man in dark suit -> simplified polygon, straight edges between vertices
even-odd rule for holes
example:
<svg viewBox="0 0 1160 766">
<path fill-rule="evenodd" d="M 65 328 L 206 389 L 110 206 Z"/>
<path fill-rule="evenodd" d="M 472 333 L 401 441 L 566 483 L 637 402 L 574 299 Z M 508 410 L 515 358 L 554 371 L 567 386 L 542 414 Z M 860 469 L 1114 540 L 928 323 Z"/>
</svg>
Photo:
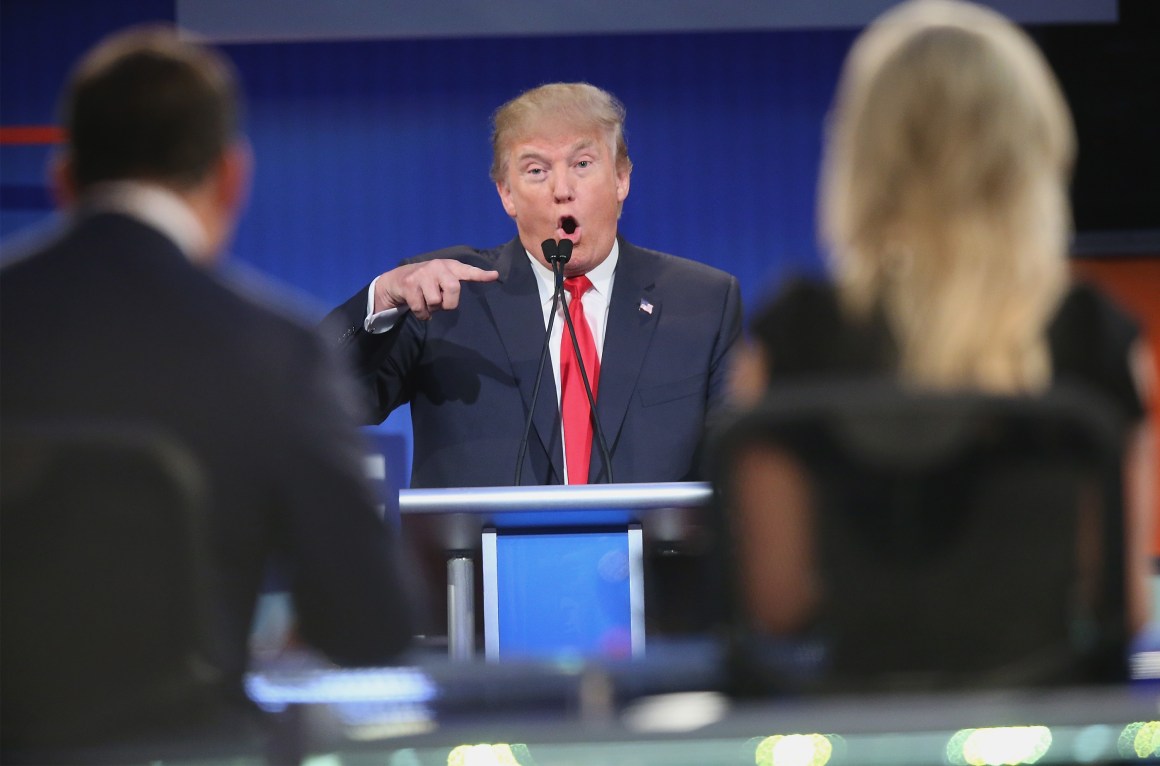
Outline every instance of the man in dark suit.
<svg viewBox="0 0 1160 766">
<path fill-rule="evenodd" d="M 161 428 L 188 447 L 208 476 L 211 603 L 221 665 L 233 694 L 240 695 L 253 613 L 269 563 L 276 558 L 294 596 L 298 637 L 342 664 L 386 663 L 407 646 L 411 632 L 391 528 L 380 519 L 363 472 L 363 448 L 353 421 L 353 391 L 343 385 L 332 351 L 309 327 L 274 305 L 271 292 L 249 294 L 216 270 L 248 187 L 249 154 L 238 132 L 236 79 L 223 57 L 181 39 L 170 29 L 149 27 L 120 33 L 96 47 L 78 64 L 62 103 L 69 140 L 55 167 L 53 183 L 66 212 L 56 229 L 7 257 L 0 278 L 0 314 L 2 318 L 0 428 L 31 422 L 107 421 Z M 5 527 L 4 547 L 21 545 L 19 535 Z"/>
<path fill-rule="evenodd" d="M 688 481 L 696 476 L 696 457 L 706 419 L 723 400 L 727 357 L 740 334 L 741 304 L 736 278 L 702 264 L 637 247 L 617 235 L 617 221 L 628 192 L 632 166 L 623 135 L 624 108 L 609 93 L 584 83 L 555 83 L 526 92 L 499 109 L 494 120 L 492 177 L 505 210 L 517 224 L 518 237 L 489 251 L 458 247 L 423 255 L 383 274 L 327 317 L 336 341 L 352 349 L 377 422 L 399 405 L 410 402 L 414 433 L 413 487 L 512 485 L 520 462 L 520 484 Z M 588 277 L 579 294 L 597 356 L 586 366 L 591 374 L 598 421 L 561 429 L 561 402 L 569 399 L 568 375 L 559 372 L 572 348 L 560 307 L 549 346 L 552 361 L 537 396 L 535 390 L 546 326 L 553 307 L 553 275 L 541 245 L 547 240 L 572 242 L 572 256 L 563 269 L 566 278 Z M 527 412 L 534 411 L 524 460 L 518 460 Z M 591 417 L 585 394 L 573 385 L 578 407 Z M 611 471 L 599 442 L 602 431 L 611 461 Z M 570 430 L 588 429 L 574 441 Z"/>
</svg>

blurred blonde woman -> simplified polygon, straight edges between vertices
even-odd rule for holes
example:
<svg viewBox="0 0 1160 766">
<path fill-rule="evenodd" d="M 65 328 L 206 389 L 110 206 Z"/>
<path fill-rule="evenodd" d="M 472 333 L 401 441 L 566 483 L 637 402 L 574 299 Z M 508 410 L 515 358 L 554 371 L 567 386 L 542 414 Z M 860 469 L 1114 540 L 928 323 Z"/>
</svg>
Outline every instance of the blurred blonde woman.
<svg viewBox="0 0 1160 766">
<path fill-rule="evenodd" d="M 1140 629 L 1147 619 L 1153 451 L 1145 404 L 1152 366 L 1135 324 L 1093 288 L 1069 282 L 1067 256 L 1070 222 L 1067 188 L 1075 152 L 1074 127 L 1059 86 L 1038 49 L 1020 29 L 992 10 L 953 0 L 918 0 L 897 6 L 874 22 L 856 41 L 844 65 L 826 135 L 819 199 L 820 237 L 829 257 L 832 282 L 791 281 L 750 323 L 752 342 L 735 367 L 734 392 L 742 402 L 751 401 L 776 382 L 828 375 L 886 375 L 928 390 L 979 390 L 1000 394 L 1035 394 L 1062 380 L 1079 381 L 1107 397 L 1132 425 L 1127 437 L 1130 567 L 1128 594 L 1131 628 Z M 811 603 L 811 586 L 800 595 L 801 604 Z M 785 555 L 800 559 L 801 546 Z"/>
</svg>

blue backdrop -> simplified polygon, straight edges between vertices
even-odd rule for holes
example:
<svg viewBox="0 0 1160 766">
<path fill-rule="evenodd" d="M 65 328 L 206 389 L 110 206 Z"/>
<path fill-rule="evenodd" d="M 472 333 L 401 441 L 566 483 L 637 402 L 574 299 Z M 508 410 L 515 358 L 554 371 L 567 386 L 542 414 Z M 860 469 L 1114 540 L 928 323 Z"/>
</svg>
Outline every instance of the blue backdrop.
<svg viewBox="0 0 1160 766">
<path fill-rule="evenodd" d="M 235 244 L 238 256 L 305 288 L 328 303 L 348 297 L 357 287 L 406 256 L 459 242 L 490 247 L 515 235 L 487 175 L 490 159 L 488 120 L 495 107 L 523 89 L 551 80 L 586 80 L 617 93 L 628 106 L 628 139 L 635 170 L 621 230 L 633 242 L 709 262 L 741 276 L 747 298 L 786 270 L 815 270 L 812 207 L 822 119 L 849 33 L 784 33 L 271 44 L 227 47 L 242 73 L 250 95 L 249 127 L 259 164 L 252 205 Z"/>
<path fill-rule="evenodd" d="M 815 179 L 823 117 L 852 31 L 765 32 L 234 44 L 223 46 L 240 71 L 248 101 L 247 130 L 256 151 L 257 170 L 251 203 L 234 244 L 235 257 L 281 278 L 326 305 L 345 298 L 374 275 L 410 255 L 459 242 L 491 247 L 515 234 L 488 178 L 490 114 L 499 104 L 526 88 L 552 80 L 587 80 L 617 94 L 628 105 L 628 141 L 636 169 L 621 231 L 636 243 L 705 261 L 739 275 L 750 304 L 761 289 L 790 270 L 817 271 L 813 216 Z M 173 0 L 118 0 L 96 4 L 71 0 L 4 0 L 1 30 L 0 125 L 51 124 L 60 87 L 75 56 L 103 34 L 134 21 L 173 18 Z M 46 216 L 51 205 L 43 181 L 46 146 L 0 146 L 3 176 L 0 235 L 9 235 Z"/>
<path fill-rule="evenodd" d="M 487 173 L 490 164 L 489 117 L 497 106 L 527 87 L 554 80 L 586 80 L 616 93 L 628 107 L 627 136 L 635 168 L 620 230 L 632 242 L 710 263 L 739 276 L 747 306 L 789 271 L 816 272 L 821 267 L 814 244 L 815 179 L 823 119 L 852 30 L 699 33 L 230 44 L 222 47 L 239 69 L 248 100 L 246 127 L 257 157 L 252 199 L 234 242 L 234 259 L 251 264 L 298 289 L 321 309 L 345 299 L 402 258 L 452 244 L 497 245 L 514 236 L 515 227 L 503 211 Z M 0 125 L 51 124 L 60 87 L 74 58 L 103 34 L 132 22 L 174 18 L 173 0 L 119 0 L 108 2 L 5 0 L 0 28 Z M 7 237 L 47 217 L 51 204 L 43 180 L 49 147 L 2 145 L 0 236 Z M 404 412 L 391 418 L 385 430 L 409 431 Z"/>
<path fill-rule="evenodd" d="M 586 80 L 616 93 L 628 107 L 627 137 L 635 168 L 620 230 L 632 242 L 713 264 L 738 276 L 748 311 L 789 273 L 818 273 L 823 267 L 815 243 L 815 193 L 823 124 L 841 64 L 857 30 L 796 28 L 783 30 L 229 43 L 222 48 L 237 65 L 248 100 L 246 126 L 257 157 L 253 196 L 234 243 L 234 259 L 261 269 L 302 292 L 319 312 L 349 296 L 403 258 L 453 244 L 496 246 L 515 235 L 489 180 L 489 118 L 495 107 L 528 87 L 555 80 Z M 4 0 L 0 5 L 0 126 L 53 124 L 56 98 L 69 68 L 80 53 L 108 31 L 149 19 L 174 21 L 176 0 Z M 0 144 L 0 237 L 7 238 L 47 218 L 52 206 L 43 180 L 49 147 Z M 1146 132 L 1155 121 L 1134 119 L 1135 134 L 1116 127 L 1117 141 L 1086 140 L 1085 127 L 1109 112 L 1103 96 L 1079 103 L 1080 131 L 1091 164 L 1091 148 L 1126 144 L 1131 168 L 1157 167 L 1156 141 Z M 1149 209 L 1146 183 L 1105 183 L 1100 176 L 1094 199 L 1115 199 L 1114 209 Z M 1146 90 L 1126 75 L 1139 69 L 1130 58 L 1115 77 L 1128 112 Z M 1091 56 L 1070 58 L 1079 75 L 1064 84 L 1091 81 Z M 1092 37 L 1076 38 L 1064 27 L 1064 44 L 1082 54 Z M 1155 46 L 1132 37 L 1145 62 L 1155 66 Z M 410 433 L 405 413 L 390 420 L 386 430 Z M 1156 212 L 1144 212 L 1143 225 L 1160 230 Z M 1123 165 L 1098 160 L 1090 167 L 1117 168 Z M 1114 84 L 1100 83 L 1096 96 L 1114 89 Z"/>
</svg>

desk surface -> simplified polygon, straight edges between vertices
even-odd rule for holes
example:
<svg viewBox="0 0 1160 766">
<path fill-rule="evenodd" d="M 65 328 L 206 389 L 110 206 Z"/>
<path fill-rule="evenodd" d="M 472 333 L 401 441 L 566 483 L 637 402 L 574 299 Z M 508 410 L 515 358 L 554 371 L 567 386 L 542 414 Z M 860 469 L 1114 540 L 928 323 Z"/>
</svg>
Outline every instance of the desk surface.
<svg viewBox="0 0 1160 766">
<path fill-rule="evenodd" d="M 401 766 L 496 764 L 659 766 L 710 766 L 714 764 L 928 764 L 997 762 L 995 753 L 1041 763 L 1160 761 L 1160 686 L 1152 682 L 1113 687 L 908 694 L 886 694 L 734 700 L 712 690 L 721 684 L 711 648 L 671 646 L 644 661 L 613 663 L 455 663 L 439 660 L 406 667 L 355 671 L 273 671 L 251 678 L 251 689 L 279 708 L 285 736 L 301 745 L 306 755 L 330 757 L 332 763 Z"/>
</svg>

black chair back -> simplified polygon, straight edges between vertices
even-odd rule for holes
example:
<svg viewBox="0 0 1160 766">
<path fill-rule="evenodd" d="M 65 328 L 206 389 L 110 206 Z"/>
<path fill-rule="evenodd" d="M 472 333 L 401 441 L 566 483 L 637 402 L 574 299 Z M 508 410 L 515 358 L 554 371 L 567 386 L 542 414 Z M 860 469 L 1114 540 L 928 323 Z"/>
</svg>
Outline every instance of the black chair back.
<svg viewBox="0 0 1160 766">
<path fill-rule="evenodd" d="M 1125 676 L 1123 515 L 1120 491 L 1121 435 L 1115 417 L 1099 398 L 1064 388 L 1041 397 L 1003 397 L 972 394 L 918 394 L 888 383 L 835 383 L 813 387 L 774 389 L 763 404 L 734 418 L 719 431 L 711 466 L 734 598 L 731 622 L 738 679 L 757 691 L 790 684 L 825 689 L 936 688 L 1114 680 Z M 761 618 L 772 592 L 755 580 L 774 570 L 755 547 L 738 542 L 780 532 L 769 524 L 781 524 L 787 535 L 800 534 L 810 571 L 782 573 L 774 598 L 800 599 L 802 620 L 781 635 Z M 770 466 L 785 468 L 785 484 L 800 483 L 798 492 L 752 492 Z M 795 651 L 770 651 L 770 644 L 796 646 Z M 769 503 L 796 504 L 791 515 Z M 796 591 L 813 583 L 813 597 Z"/>
<path fill-rule="evenodd" d="M 22 424 L 9 420 L 0 432 L 0 556 L 3 613 L 0 724 L 5 752 L 21 752 L 100 741 L 174 721 L 189 720 L 219 697 L 221 679 L 211 662 L 203 530 L 206 489 L 199 467 L 188 451 L 160 432 L 121 424 Z"/>
</svg>

